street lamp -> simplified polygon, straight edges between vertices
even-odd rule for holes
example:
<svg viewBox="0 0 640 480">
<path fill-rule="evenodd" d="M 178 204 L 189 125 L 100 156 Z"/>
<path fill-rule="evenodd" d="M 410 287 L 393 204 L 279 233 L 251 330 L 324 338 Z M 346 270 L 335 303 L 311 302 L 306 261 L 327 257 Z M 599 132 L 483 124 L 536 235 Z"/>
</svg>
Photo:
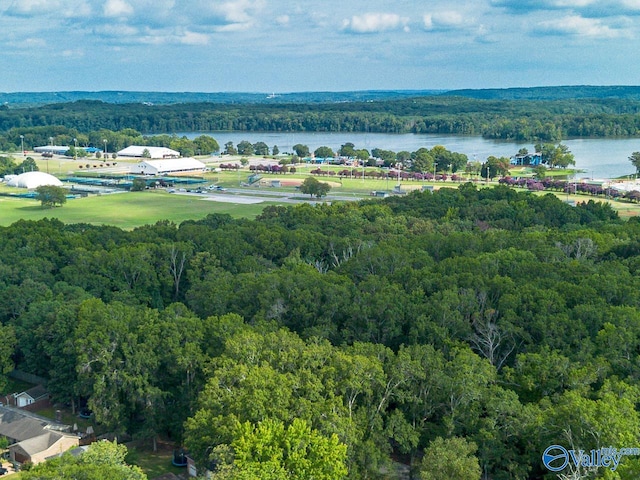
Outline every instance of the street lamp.
<svg viewBox="0 0 640 480">
<path fill-rule="evenodd" d="M 107 156 L 107 140 L 105 139 L 103 140 L 104 146 L 104 157 L 106 160 Z"/>
<path fill-rule="evenodd" d="M 77 160 L 77 138 L 73 138 L 74 144 L 74 161 Z"/>
<path fill-rule="evenodd" d="M 24 135 L 20 135 L 21 143 L 21 149 L 24 157 L 26 154 L 25 155 L 24 144 Z"/>
<path fill-rule="evenodd" d="M 46 161 L 47 169 L 47 173 L 49 173 L 49 156 L 52 156 L 53 154 L 53 137 L 49 137 L 51 148 L 49 155 L 47 157 L 47 163 Z"/>
</svg>

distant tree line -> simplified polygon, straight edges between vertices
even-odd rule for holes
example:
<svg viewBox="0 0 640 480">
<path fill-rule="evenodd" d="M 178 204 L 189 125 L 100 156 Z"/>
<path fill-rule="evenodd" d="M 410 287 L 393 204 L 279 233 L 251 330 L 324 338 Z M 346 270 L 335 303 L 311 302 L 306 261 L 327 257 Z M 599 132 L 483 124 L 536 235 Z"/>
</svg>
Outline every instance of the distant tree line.
<svg viewBox="0 0 640 480">
<path fill-rule="evenodd" d="M 350 132 L 467 134 L 499 139 L 552 142 L 574 136 L 604 137 L 615 136 L 635 136 L 640 134 L 640 99 L 623 99 L 501 100 L 489 100 L 458 97 L 431 96 L 382 101 L 310 104 L 225 104 L 203 103 L 162 105 L 126 104 L 112 104 L 95 101 L 81 101 L 37 107 L 0 110 L 0 132 L 9 132 L 13 129 L 59 125 L 85 134 L 91 131 L 133 129 L 144 133 L 205 132 L 215 131 Z M 11 143 L 16 144 L 16 138 L 10 138 Z"/>
<path fill-rule="evenodd" d="M 219 151 L 220 147 L 217 141 L 211 135 L 200 135 L 193 139 L 183 136 L 163 134 L 155 135 L 144 135 L 132 128 L 125 128 L 115 131 L 107 129 L 91 130 L 83 132 L 76 127 L 56 126 L 20 127 L 11 129 L 5 133 L 0 135 L 0 151 L 19 152 L 23 144 L 26 150 L 30 150 L 37 146 L 41 146 L 53 144 L 70 147 L 67 155 L 71 157 L 75 156 L 82 157 L 86 156 L 85 147 L 107 148 L 109 155 L 131 145 L 166 147 L 180 152 L 181 156 L 207 155 Z"/>
</svg>

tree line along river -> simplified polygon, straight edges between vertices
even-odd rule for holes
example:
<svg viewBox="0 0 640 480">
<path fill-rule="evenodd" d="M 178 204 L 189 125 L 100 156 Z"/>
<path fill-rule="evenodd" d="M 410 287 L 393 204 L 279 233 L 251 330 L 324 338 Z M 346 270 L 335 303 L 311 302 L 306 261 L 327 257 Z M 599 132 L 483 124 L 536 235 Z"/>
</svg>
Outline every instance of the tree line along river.
<svg viewBox="0 0 640 480">
<path fill-rule="evenodd" d="M 433 134 L 395 134 L 344 132 L 339 133 L 327 132 L 227 132 L 208 133 L 216 139 L 222 148 L 229 140 L 235 145 L 244 140 L 251 143 L 264 142 L 271 148 L 276 144 L 281 152 L 291 152 L 296 144 L 307 145 L 312 151 L 321 146 L 329 146 L 335 151 L 349 141 L 357 148 L 364 148 L 370 150 L 374 148 L 396 151 L 414 151 L 422 147 L 431 148 L 436 145 L 442 145 L 450 151 L 466 154 L 470 160 L 484 162 L 489 155 L 510 157 L 517 153 L 520 148 L 526 148 L 530 151 L 534 151 L 534 143 L 489 140 L 478 136 L 443 135 Z M 575 156 L 576 168 L 583 171 L 577 178 L 614 178 L 635 173 L 635 169 L 628 158 L 633 152 L 640 151 L 640 138 L 577 138 L 562 141 Z M 179 133 L 192 139 L 204 133 L 201 132 Z"/>
</svg>

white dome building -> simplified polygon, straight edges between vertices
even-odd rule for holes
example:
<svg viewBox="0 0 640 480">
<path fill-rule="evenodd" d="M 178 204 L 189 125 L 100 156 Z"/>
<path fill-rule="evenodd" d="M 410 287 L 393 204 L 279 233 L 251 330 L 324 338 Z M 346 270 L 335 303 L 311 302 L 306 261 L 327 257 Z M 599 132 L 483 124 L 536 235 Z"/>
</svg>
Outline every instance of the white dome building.
<svg viewBox="0 0 640 480">
<path fill-rule="evenodd" d="M 37 187 L 45 185 L 62 186 L 62 182 L 54 176 L 44 172 L 35 171 L 33 172 L 27 172 L 16 176 L 8 180 L 7 186 L 31 189 L 36 189 Z"/>
</svg>

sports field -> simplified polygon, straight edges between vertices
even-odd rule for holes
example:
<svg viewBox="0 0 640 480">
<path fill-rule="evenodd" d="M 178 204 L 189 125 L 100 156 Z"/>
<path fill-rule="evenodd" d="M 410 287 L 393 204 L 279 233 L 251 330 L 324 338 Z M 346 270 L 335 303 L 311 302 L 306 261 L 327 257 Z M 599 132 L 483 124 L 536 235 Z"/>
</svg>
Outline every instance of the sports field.
<svg viewBox="0 0 640 480">
<path fill-rule="evenodd" d="M 42 208 L 39 201 L 33 200 L 0 196 L 0 226 L 7 226 L 21 219 L 34 220 L 45 218 L 57 218 L 65 223 L 77 223 L 106 224 L 128 229 L 162 220 L 169 220 L 177 224 L 188 219 L 200 219 L 211 213 L 225 213 L 235 217 L 253 218 L 260 213 L 266 205 L 275 204 L 279 202 L 267 202 L 252 204 L 207 201 L 197 196 L 169 194 L 163 191 L 145 191 L 96 196 L 68 200 L 64 206 L 53 208 Z"/>
<path fill-rule="evenodd" d="M 268 205 L 291 204 L 294 198 L 308 201 L 312 199 L 297 192 L 296 187 L 310 174 L 311 166 L 301 166 L 296 174 L 282 175 L 261 173 L 260 187 L 240 188 L 250 173 L 247 167 L 239 171 L 212 171 L 202 175 L 205 183 L 218 185 L 234 191 L 216 195 L 194 195 L 168 192 L 162 189 L 101 195 L 68 200 L 64 206 L 55 208 L 43 208 L 37 200 L 0 196 L 0 226 L 7 226 L 21 219 L 36 220 L 43 218 L 57 218 L 65 223 L 85 223 L 111 225 L 126 229 L 167 220 L 178 224 L 185 220 L 203 218 L 210 213 L 225 213 L 237 218 L 255 218 Z M 339 178 L 335 175 L 316 177 L 321 181 L 330 183 L 332 189 L 329 195 L 335 199 L 348 199 L 369 198 L 372 191 L 384 191 L 389 192 L 399 185 L 404 193 L 428 185 L 435 189 L 444 187 L 457 188 L 460 184 L 452 182 L 403 181 L 398 178 L 381 179 Z M 77 163 L 66 159 L 52 161 L 49 165 L 38 159 L 42 171 L 50 170 L 60 176 L 62 171 L 71 174 L 77 172 Z M 640 215 L 640 205 L 626 201 L 611 201 L 612 206 L 624 217 Z M 556 194 L 563 200 L 575 203 L 587 201 L 591 198 L 585 195 L 574 195 Z M 15 191 L 0 184 L 0 193 Z M 122 161 L 118 166 L 128 171 L 127 162 Z M 343 167 L 327 167 L 335 172 Z M 479 188 L 485 186 L 484 182 L 477 182 Z M 277 180 L 278 186 L 272 183 Z"/>
</svg>

